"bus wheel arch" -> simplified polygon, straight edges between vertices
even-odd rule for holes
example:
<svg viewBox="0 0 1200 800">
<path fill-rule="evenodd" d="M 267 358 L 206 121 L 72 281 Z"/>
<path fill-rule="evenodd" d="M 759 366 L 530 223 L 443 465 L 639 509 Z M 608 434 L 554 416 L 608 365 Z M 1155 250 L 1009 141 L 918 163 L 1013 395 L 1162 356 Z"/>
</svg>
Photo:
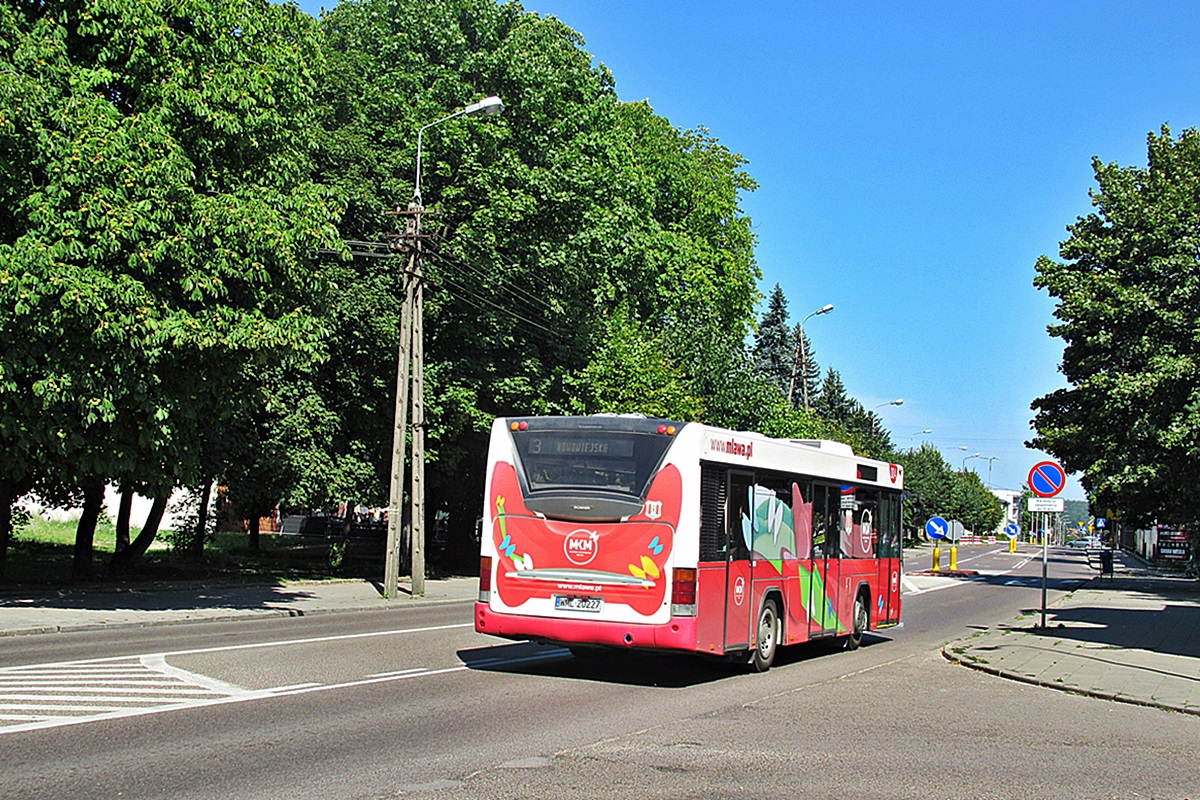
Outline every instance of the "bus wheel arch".
<svg viewBox="0 0 1200 800">
<path fill-rule="evenodd" d="M 864 584 L 860 586 L 857 591 L 852 609 L 851 626 L 850 632 L 846 639 L 846 650 L 856 650 L 861 646 L 863 635 L 870 627 L 870 617 L 871 603 L 869 587 Z"/>
</svg>

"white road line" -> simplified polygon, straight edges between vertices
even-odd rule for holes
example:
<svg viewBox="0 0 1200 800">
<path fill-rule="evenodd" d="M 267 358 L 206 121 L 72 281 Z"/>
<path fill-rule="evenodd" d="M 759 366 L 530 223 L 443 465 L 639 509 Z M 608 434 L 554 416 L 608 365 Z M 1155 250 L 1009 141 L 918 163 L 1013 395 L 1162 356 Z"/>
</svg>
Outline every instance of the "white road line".
<svg viewBox="0 0 1200 800">
<path fill-rule="evenodd" d="M 236 694 L 247 691 L 242 687 L 173 667 L 166 663 L 166 656 L 162 654 L 140 656 L 139 663 L 144 667 L 157 673 L 187 684 L 213 692 L 228 694 Z"/>
<path fill-rule="evenodd" d="M 0 725 L 1 734 L 225 704 L 445 674 L 470 669 L 465 664 L 443 669 L 412 668 L 338 684 L 304 683 L 258 690 L 252 690 L 172 666 L 166 660 L 175 656 L 206 654 L 432 632 L 473 627 L 473 622 L 444 625 L 193 649 L 151 654 L 0 668 L 0 720 L 17 724 Z M 546 653 L 534 658 L 489 661 L 488 664 L 518 663 L 548 658 Z"/>
</svg>

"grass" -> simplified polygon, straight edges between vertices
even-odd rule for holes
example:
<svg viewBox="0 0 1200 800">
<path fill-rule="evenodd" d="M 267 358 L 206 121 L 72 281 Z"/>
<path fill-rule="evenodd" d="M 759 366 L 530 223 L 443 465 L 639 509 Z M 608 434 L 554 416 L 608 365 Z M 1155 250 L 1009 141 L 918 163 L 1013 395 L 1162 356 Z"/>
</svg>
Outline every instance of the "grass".
<svg viewBox="0 0 1200 800">
<path fill-rule="evenodd" d="M 111 521 L 100 520 L 94 538 L 93 577 L 99 583 L 154 580 L 221 579 L 254 582 L 277 582 L 350 578 L 380 579 L 382 575 L 383 542 L 352 539 L 342 551 L 341 540 L 307 536 L 261 534 L 259 551 L 250 550 L 248 534 L 240 532 L 216 532 L 205 547 L 204 558 L 196 559 L 173 551 L 168 543 L 170 532 L 161 532 L 131 575 L 114 576 L 107 572 L 116 541 L 115 528 Z M 50 521 L 34 517 L 16 531 L 8 551 L 3 586 L 55 586 L 71 582 L 77 521 Z M 131 531 L 131 539 L 137 536 L 137 529 Z"/>
</svg>

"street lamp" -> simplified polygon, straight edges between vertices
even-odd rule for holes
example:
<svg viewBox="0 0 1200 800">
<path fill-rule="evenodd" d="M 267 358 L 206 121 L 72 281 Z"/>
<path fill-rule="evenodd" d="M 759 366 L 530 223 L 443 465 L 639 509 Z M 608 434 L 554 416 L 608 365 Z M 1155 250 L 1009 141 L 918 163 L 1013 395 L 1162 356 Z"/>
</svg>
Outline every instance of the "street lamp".
<svg viewBox="0 0 1200 800">
<path fill-rule="evenodd" d="M 490 116 L 502 112 L 504 107 L 500 97 L 496 96 L 490 96 L 475 103 L 469 105 L 447 116 L 421 127 L 418 132 L 415 187 L 413 202 L 419 206 L 422 202 L 420 186 L 421 186 L 421 167 L 422 139 L 424 131 L 437 125 L 460 116 L 471 116 L 475 115 Z"/>
<path fill-rule="evenodd" d="M 412 597 L 423 595 L 425 590 L 424 527 L 425 471 L 425 438 L 423 346 L 423 279 L 421 265 L 421 246 L 420 223 L 424 210 L 421 194 L 421 173 L 423 134 L 429 128 L 460 116 L 490 116 L 503 111 L 503 103 L 498 96 L 490 96 L 419 128 L 417 140 L 416 172 L 413 199 L 407 210 L 393 212 L 412 216 L 403 235 L 409 244 L 409 258 L 405 278 L 405 294 L 401 317 L 402 336 L 399 351 L 388 513 L 388 530 L 385 560 L 384 593 L 389 600 L 396 596 L 399 570 L 399 547 L 403 499 L 405 426 L 409 407 L 408 395 L 411 364 L 411 447 L 412 469 L 410 492 Z"/>
<path fill-rule="evenodd" d="M 965 462 L 968 460 L 981 457 L 981 452 L 976 452 L 975 454 L 967 456 L 963 460 L 962 467 L 962 471 L 965 472 Z"/>
<path fill-rule="evenodd" d="M 903 405 L 905 399 L 901 398 L 896 399 L 876 406 L 873 410 L 877 410 L 884 407 L 889 406 L 898 406 Z"/>
<path fill-rule="evenodd" d="M 797 354 L 794 358 L 788 397 L 790 407 L 794 394 L 794 387 L 796 379 L 796 360 L 799 359 L 801 375 L 803 379 L 802 385 L 805 411 L 809 410 L 809 403 L 807 377 L 806 373 L 807 367 L 807 357 L 803 327 L 805 322 L 812 317 L 830 313 L 835 307 L 831 304 L 827 304 L 820 308 L 806 315 L 797 326 L 799 342 L 797 348 Z"/>
<path fill-rule="evenodd" d="M 932 429 L 926 429 L 910 434 L 910 450 L 912 449 L 914 437 L 917 435 L 927 435 L 933 433 Z"/>
<path fill-rule="evenodd" d="M 986 457 L 982 460 L 987 460 L 989 465 L 988 472 L 988 489 L 991 490 L 992 486 L 992 462 L 996 460 L 1001 460 L 1000 457 Z"/>
</svg>

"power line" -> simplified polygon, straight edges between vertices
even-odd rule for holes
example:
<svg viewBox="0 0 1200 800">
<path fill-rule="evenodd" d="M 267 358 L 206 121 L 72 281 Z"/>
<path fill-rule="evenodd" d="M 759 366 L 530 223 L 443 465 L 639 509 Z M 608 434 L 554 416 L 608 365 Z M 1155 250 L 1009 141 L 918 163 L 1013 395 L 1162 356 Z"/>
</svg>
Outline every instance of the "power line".
<svg viewBox="0 0 1200 800">
<path fill-rule="evenodd" d="M 526 325 L 532 326 L 553 336 L 557 336 L 559 332 L 547 326 L 523 316 L 510 309 L 475 292 L 457 278 L 446 275 L 442 279 L 444 288 L 457 298 L 468 302 L 476 308 L 480 308 L 482 304 L 487 306 Z M 474 299 L 471 303 L 468 298 Z"/>
<path fill-rule="evenodd" d="M 544 299 L 532 294 L 520 287 L 499 280 L 498 291 L 510 293 L 514 299 L 521 300 L 529 306 L 536 308 L 545 315 L 552 315 L 561 314 L 562 310 L 553 306 Z M 468 272 L 482 280 L 498 280 L 498 276 L 469 262 L 459 260 L 438 250 L 430 251 L 444 266 Z"/>
</svg>

